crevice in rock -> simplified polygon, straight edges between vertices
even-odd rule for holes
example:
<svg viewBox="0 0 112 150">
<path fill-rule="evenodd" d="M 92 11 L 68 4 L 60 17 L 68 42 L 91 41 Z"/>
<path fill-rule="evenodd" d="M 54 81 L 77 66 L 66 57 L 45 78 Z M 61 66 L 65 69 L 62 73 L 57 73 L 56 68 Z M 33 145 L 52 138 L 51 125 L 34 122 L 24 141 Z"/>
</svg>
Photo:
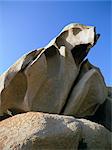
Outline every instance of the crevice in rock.
<svg viewBox="0 0 112 150">
<path fill-rule="evenodd" d="M 20 109 L 15 108 L 17 109 L 13 108 L 10 108 L 12 109 L 8 109 L 6 114 L 5 112 L 2 117 L 1 115 L 0 117 L 0 121 L 4 120 L 11 117 L 16 115 L 19 114 L 25 113 L 28 112 Z"/>
<path fill-rule="evenodd" d="M 4 120 L 10 117 L 13 117 L 8 114 L 4 114 L 3 116 L 0 116 L 0 121 Z"/>
<path fill-rule="evenodd" d="M 78 150 L 87 150 L 87 143 L 83 141 L 85 140 L 82 138 L 80 142 L 79 140 Z"/>
<path fill-rule="evenodd" d="M 84 61 L 83 62 L 80 68 L 79 73 L 77 77 L 73 83 L 69 92 L 67 98 L 63 107 L 61 110 L 60 114 L 63 114 L 68 102 L 72 92 L 75 86 L 78 82 L 80 79 L 81 71 L 82 69 L 81 68 L 83 67 L 83 63 L 84 63 L 88 60 L 87 59 Z"/>
<path fill-rule="evenodd" d="M 41 49 L 38 49 L 37 51 L 37 49 L 27 55 L 22 65 L 21 70 L 22 71 L 24 71 L 29 65 L 30 64 L 34 61 L 41 52 L 43 49 L 42 47 Z"/>
<path fill-rule="evenodd" d="M 77 77 L 73 83 L 73 84 L 70 90 L 65 103 L 62 109 L 61 110 L 60 114 L 63 114 L 66 107 L 71 94 L 76 84 L 77 84 L 81 77 L 82 73 L 81 74 L 83 66 L 88 60 L 89 59 L 84 60 L 87 55 L 89 50 L 91 46 L 90 44 L 83 44 L 79 45 L 72 49 L 71 52 L 73 56 L 74 60 L 77 66 L 78 64 L 78 67 L 80 63 L 81 65 L 78 76 Z M 91 69 L 91 67 L 90 65 L 88 69 Z"/>
<path fill-rule="evenodd" d="M 60 56 L 58 50 L 55 46 L 52 46 L 48 48 L 44 53 L 46 57 L 47 67 L 48 77 L 51 78 L 54 76 L 56 76 L 57 72 L 59 72 L 60 60 Z"/>
</svg>

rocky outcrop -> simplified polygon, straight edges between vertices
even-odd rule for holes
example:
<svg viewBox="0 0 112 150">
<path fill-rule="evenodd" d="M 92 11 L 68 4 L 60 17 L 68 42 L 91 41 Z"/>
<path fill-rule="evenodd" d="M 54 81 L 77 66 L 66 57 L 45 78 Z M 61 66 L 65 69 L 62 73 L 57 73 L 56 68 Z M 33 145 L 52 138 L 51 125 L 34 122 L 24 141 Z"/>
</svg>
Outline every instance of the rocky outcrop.
<svg viewBox="0 0 112 150">
<path fill-rule="evenodd" d="M 43 149 L 41 150 L 48 149 L 57 149 L 55 150 L 62 149 L 73 150 L 80 149 L 83 147 L 88 150 L 95 149 L 106 149 L 106 150 L 110 148 L 110 135 L 109 131 L 102 126 L 87 120 L 81 119 L 76 119 L 72 117 L 68 116 L 57 115 L 49 114 L 34 112 L 28 112 L 28 113 L 17 115 L 13 117 L 7 119 L 1 122 L 0 127 L 0 149 L 3 150 L 15 150 L 13 149 L 20 150 L 32 150 Z"/>
<path fill-rule="evenodd" d="M 95 112 L 99 106 L 100 105 L 104 102 L 107 95 L 107 92 L 105 84 L 102 76 L 100 70 L 89 63 L 87 59 L 86 62 L 85 60 L 81 66 L 80 72 L 77 80 L 71 92 L 65 109 L 63 114 L 67 114 L 72 115 L 76 117 L 81 117 L 90 116 L 94 115 Z"/>
<path fill-rule="evenodd" d="M 78 24 L 70 24 L 62 30 L 60 34 L 49 43 L 46 47 L 34 50 L 23 56 L 5 72 L 0 77 L 0 120 L 1 118 L 0 127 L 0 149 L 7 150 L 12 149 L 25 150 L 47 149 L 84 149 L 110 149 L 110 139 L 109 141 L 111 126 L 111 109 L 110 104 L 112 103 L 111 88 L 107 88 L 102 74 L 100 69 L 91 64 L 88 59 L 85 59 L 91 47 L 95 45 L 100 35 L 96 33 L 95 27 Z M 105 141 L 105 136 L 107 137 Z"/>
<path fill-rule="evenodd" d="M 96 43 L 97 35 L 94 27 L 91 27 L 77 24 L 73 24 L 64 28 L 62 32 L 44 48 L 30 52 L 30 53 L 25 55 L 21 58 L 6 72 L 0 77 L 1 82 L 0 91 L 0 102 L 1 100 L 0 109 L 0 114 L 7 113 L 8 109 L 14 110 L 18 112 L 37 111 L 47 112 L 52 113 L 56 113 L 60 114 L 62 112 L 67 100 L 68 96 L 73 85 L 79 73 L 82 62 L 91 47 Z M 105 89 L 103 81 L 100 76 L 101 75 L 94 70 L 90 71 L 89 76 L 87 73 L 87 81 L 85 81 L 86 76 L 80 81 L 84 82 L 90 82 L 94 80 L 93 78 L 98 78 L 99 86 L 95 91 Z M 106 96 L 105 91 L 103 91 L 97 99 L 97 101 L 99 100 L 98 104 L 103 102 Z M 70 110 L 65 114 L 71 114 Z M 83 95 L 82 91 L 78 92 Z M 88 83 L 88 86 L 91 86 L 90 83 Z M 92 114 L 93 114 L 95 109 L 94 108 Z M 72 100 L 73 102 L 77 100 Z M 75 84 L 74 87 L 75 89 Z M 70 96 L 73 97 L 75 96 Z M 71 101 L 71 97 L 70 100 Z"/>
</svg>

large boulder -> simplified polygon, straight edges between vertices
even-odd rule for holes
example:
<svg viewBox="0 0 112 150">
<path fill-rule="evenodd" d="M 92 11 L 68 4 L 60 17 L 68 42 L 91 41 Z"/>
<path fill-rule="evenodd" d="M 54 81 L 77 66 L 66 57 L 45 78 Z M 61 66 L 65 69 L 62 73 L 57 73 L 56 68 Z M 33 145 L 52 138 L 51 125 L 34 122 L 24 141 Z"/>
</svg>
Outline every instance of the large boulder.
<svg viewBox="0 0 112 150">
<path fill-rule="evenodd" d="M 28 113 L 16 115 L 16 116 L 9 118 L 0 122 L 0 150 L 46 150 L 50 149 L 48 150 L 68 149 L 67 150 L 73 149 L 77 150 L 79 142 L 81 134 L 81 127 L 78 121 L 76 120 L 72 117 L 56 115 L 40 113 L 36 112 L 28 112 Z"/>
<path fill-rule="evenodd" d="M 95 27 L 80 25 L 82 24 L 70 24 L 69 26 L 65 27 L 59 35 L 55 38 L 44 48 L 37 50 L 35 50 L 25 55 L 21 58 L 2 75 L 0 77 L 0 114 L 1 116 L 10 111 L 18 113 L 22 112 L 33 111 L 39 111 L 53 113 L 61 113 L 66 103 L 67 98 L 74 82 L 79 74 L 81 63 L 88 53 L 89 49 L 96 43 L 98 36 L 95 31 Z M 97 72 L 95 76 L 98 76 L 98 80 L 101 80 Z"/>
<path fill-rule="evenodd" d="M 84 119 L 75 119 L 74 117 L 59 115 L 54 114 L 50 114 L 35 112 L 30 112 L 22 114 L 21 114 L 11 117 L 0 122 L 0 150 L 59 150 L 57 149 L 64 150 L 80 150 L 84 149 L 91 150 L 95 149 L 108 150 L 110 149 L 110 132 L 102 126 L 100 125 Z"/>
</svg>

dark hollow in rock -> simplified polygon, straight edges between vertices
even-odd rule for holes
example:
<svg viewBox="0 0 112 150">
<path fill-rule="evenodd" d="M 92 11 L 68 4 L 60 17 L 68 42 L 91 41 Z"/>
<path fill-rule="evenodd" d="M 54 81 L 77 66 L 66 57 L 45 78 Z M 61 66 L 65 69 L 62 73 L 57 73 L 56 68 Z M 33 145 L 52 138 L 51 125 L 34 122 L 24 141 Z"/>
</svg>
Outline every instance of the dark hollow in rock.
<svg viewBox="0 0 112 150">
<path fill-rule="evenodd" d="M 81 139 L 81 141 L 79 141 L 78 150 L 87 150 L 87 143 L 84 142 L 84 139 Z"/>
<path fill-rule="evenodd" d="M 108 96 L 104 103 L 100 106 L 94 115 L 92 116 L 85 117 L 85 119 L 87 119 L 100 124 L 107 128 L 108 130 L 112 131 L 112 117 L 111 119 L 112 113 L 111 109 L 112 107 L 112 101 Z"/>
<path fill-rule="evenodd" d="M 87 55 L 90 47 L 91 47 L 91 44 L 79 44 L 81 45 L 76 45 L 71 51 L 75 61 L 76 65 L 79 65 L 82 61 Z"/>
</svg>

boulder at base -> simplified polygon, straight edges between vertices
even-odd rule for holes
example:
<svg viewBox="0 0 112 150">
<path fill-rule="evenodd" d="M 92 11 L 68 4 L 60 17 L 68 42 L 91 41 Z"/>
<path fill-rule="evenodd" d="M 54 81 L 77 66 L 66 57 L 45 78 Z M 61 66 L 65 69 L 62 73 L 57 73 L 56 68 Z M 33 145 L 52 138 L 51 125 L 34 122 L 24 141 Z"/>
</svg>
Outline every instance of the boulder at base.
<svg viewBox="0 0 112 150">
<path fill-rule="evenodd" d="M 34 112 L 29 112 L 27 113 L 21 114 L 11 117 L 0 122 L 0 150 L 15 150 L 13 149 L 20 150 L 42 150 L 46 149 L 53 150 L 63 149 L 70 150 L 80 150 L 85 147 L 86 149 L 90 150 L 95 149 L 99 149 L 106 150 L 110 148 L 110 132 L 102 126 L 87 120 L 79 119 L 75 119 L 74 117 L 59 115 L 42 113 Z"/>
</svg>

